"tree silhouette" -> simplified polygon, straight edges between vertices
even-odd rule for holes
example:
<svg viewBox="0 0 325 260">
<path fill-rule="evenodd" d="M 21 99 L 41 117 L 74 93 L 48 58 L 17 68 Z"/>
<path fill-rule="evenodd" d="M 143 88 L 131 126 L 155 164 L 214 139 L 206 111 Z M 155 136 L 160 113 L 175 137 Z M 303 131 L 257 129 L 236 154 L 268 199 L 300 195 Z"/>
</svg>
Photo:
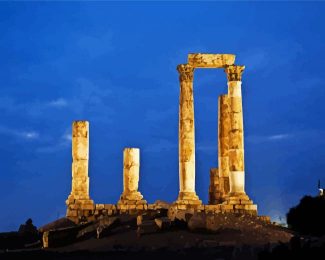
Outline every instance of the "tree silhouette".
<svg viewBox="0 0 325 260">
<path fill-rule="evenodd" d="M 302 234 L 309 235 L 320 236 L 325 235 L 325 196 L 312 197 L 310 196 L 304 196 L 300 201 L 300 203 L 295 207 L 291 208 L 287 214 L 287 219 L 288 227 L 295 231 L 296 231 Z"/>
</svg>

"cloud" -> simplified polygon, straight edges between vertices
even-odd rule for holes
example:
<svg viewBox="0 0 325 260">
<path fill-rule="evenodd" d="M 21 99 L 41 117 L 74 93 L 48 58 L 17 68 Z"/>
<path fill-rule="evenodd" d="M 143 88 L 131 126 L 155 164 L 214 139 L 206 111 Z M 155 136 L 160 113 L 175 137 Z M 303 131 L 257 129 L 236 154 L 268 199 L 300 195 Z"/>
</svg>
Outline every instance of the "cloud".
<svg viewBox="0 0 325 260">
<path fill-rule="evenodd" d="M 6 96 L 8 97 L 0 97 L 0 111 L 3 111 L 7 113 L 12 114 L 27 115 L 33 117 L 39 117 L 41 116 L 50 109 L 57 109 L 62 108 L 68 106 L 68 104 L 67 100 L 63 98 L 59 98 L 55 100 L 49 101 L 43 101 L 35 100 L 31 102 L 17 102 L 16 99 Z"/>
<path fill-rule="evenodd" d="M 17 137 L 22 139 L 29 140 L 38 139 L 40 136 L 38 132 L 34 131 L 27 131 L 18 129 L 14 129 L 4 126 L 0 126 L 0 134 L 9 135 L 7 136 Z"/>
<path fill-rule="evenodd" d="M 52 140 L 51 143 L 49 143 L 38 148 L 36 150 L 37 153 L 54 153 L 60 151 L 64 149 L 70 149 L 71 145 L 72 135 L 68 133 L 64 133 L 58 140 Z"/>
<path fill-rule="evenodd" d="M 39 138 L 39 133 L 38 133 L 34 131 L 29 131 L 31 132 L 22 132 L 21 135 L 23 138 L 28 139 L 35 139 Z"/>
<path fill-rule="evenodd" d="M 67 133 L 63 135 L 62 138 L 64 140 L 71 142 L 72 138 L 72 134 L 71 133 Z"/>
<path fill-rule="evenodd" d="M 62 108 L 60 107 L 65 107 L 69 104 L 68 103 L 65 99 L 62 98 L 60 98 L 49 102 L 48 105 L 48 106 L 53 107 Z"/>
<path fill-rule="evenodd" d="M 278 134 L 261 136 L 257 135 L 247 136 L 246 139 L 249 142 L 258 143 L 265 142 L 280 141 L 285 140 L 291 138 L 295 136 L 294 134 L 284 133 L 282 134 Z"/>
<path fill-rule="evenodd" d="M 272 135 L 267 137 L 267 139 L 272 141 L 275 140 L 281 140 L 286 139 L 292 137 L 292 135 L 288 134 L 275 134 L 277 135 Z"/>
</svg>

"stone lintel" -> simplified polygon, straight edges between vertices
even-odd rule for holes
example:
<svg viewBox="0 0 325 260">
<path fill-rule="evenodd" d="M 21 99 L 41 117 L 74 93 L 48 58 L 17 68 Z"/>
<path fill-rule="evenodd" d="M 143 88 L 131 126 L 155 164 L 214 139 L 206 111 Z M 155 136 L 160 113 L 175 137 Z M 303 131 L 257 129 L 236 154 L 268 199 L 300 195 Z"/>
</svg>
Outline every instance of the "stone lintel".
<svg viewBox="0 0 325 260">
<path fill-rule="evenodd" d="M 235 55 L 231 54 L 216 54 L 196 53 L 190 53 L 192 54 L 188 54 L 188 64 L 192 66 L 194 68 L 223 68 L 230 65 L 233 65 L 235 61 Z"/>
</svg>

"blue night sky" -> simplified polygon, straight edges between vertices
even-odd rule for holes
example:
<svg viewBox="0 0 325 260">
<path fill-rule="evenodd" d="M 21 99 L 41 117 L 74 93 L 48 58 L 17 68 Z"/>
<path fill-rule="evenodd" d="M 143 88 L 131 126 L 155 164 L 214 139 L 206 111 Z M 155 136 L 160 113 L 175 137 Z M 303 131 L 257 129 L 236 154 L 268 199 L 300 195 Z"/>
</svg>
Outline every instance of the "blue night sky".
<svg viewBox="0 0 325 260">
<path fill-rule="evenodd" d="M 195 52 L 222 53 L 233 53 L 237 55 L 236 63 L 247 66 L 243 76 L 243 102 L 245 133 L 246 191 L 259 206 L 259 213 L 278 220 L 306 194 L 317 194 L 317 180 L 321 179 L 325 186 L 325 158 L 325 92 L 324 77 L 325 59 L 324 45 L 325 3 L 258 2 L 187 2 L 171 3 L 127 2 L 117 3 L 100 2 L 20 3 L 0 2 L 0 183 L 0 231 L 15 230 L 30 216 L 38 227 L 65 214 L 65 201 L 71 189 L 71 126 L 73 120 L 90 120 L 90 196 L 98 203 L 115 203 L 122 191 L 123 147 L 140 147 L 141 153 L 140 190 L 149 203 L 159 199 L 173 202 L 178 194 L 178 114 L 179 85 L 176 65 L 187 62 L 187 54 Z M 210 167 L 217 167 L 217 96 L 227 92 L 225 73 L 221 69 L 199 70 L 195 72 L 194 86 L 196 137 L 196 190 L 202 200 L 207 204 Z"/>
</svg>

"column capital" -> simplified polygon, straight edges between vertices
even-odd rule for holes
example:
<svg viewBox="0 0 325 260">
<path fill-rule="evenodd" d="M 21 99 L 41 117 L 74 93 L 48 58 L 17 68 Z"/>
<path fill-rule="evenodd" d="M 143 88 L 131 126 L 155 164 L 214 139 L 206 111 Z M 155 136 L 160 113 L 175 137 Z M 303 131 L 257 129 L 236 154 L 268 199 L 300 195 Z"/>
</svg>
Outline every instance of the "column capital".
<svg viewBox="0 0 325 260">
<path fill-rule="evenodd" d="M 234 65 L 230 65 L 230 66 L 225 67 L 225 71 L 227 75 L 228 82 L 231 81 L 241 81 L 242 79 L 242 74 L 245 68 L 245 66 Z"/>
<path fill-rule="evenodd" d="M 194 67 L 188 64 L 181 64 L 177 66 L 177 70 L 179 73 L 179 77 L 180 81 L 184 81 L 191 82 L 193 81 Z"/>
</svg>

